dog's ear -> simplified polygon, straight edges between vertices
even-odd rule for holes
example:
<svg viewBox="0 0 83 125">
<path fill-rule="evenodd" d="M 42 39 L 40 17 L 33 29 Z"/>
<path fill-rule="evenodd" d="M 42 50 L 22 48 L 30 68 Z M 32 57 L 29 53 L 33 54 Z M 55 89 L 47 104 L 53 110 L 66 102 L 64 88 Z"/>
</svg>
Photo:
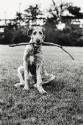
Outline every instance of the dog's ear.
<svg viewBox="0 0 83 125">
<path fill-rule="evenodd" d="M 45 27 L 42 27 L 43 35 L 45 32 Z"/>
<path fill-rule="evenodd" d="M 45 27 L 42 27 L 43 35 L 43 39 L 45 39 Z"/>
<path fill-rule="evenodd" d="M 29 28 L 28 33 L 28 35 L 30 38 L 33 31 L 33 28 L 31 28 L 33 27 Z"/>
</svg>

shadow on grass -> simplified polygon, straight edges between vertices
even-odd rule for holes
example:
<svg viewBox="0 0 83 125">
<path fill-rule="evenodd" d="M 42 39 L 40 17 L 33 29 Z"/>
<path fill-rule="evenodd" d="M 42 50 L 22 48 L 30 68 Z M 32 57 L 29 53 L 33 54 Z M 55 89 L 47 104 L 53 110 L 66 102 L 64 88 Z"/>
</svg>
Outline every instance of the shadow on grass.
<svg viewBox="0 0 83 125">
<path fill-rule="evenodd" d="M 56 79 L 54 79 L 54 80 L 48 83 L 43 85 L 44 89 L 49 93 L 55 94 L 54 93 L 59 91 L 63 89 L 65 86 L 64 82 L 56 81 Z"/>
</svg>

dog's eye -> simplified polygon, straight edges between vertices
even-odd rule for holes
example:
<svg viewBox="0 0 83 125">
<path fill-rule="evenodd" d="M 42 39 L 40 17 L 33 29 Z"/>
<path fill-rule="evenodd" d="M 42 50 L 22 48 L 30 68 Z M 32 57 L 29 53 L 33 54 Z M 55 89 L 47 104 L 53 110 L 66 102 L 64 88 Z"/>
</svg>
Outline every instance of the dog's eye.
<svg viewBox="0 0 83 125">
<path fill-rule="evenodd" d="M 36 35 L 36 32 L 32 33 L 35 35 Z"/>
<path fill-rule="evenodd" d="M 42 35 L 42 32 L 39 32 L 40 35 Z"/>
</svg>

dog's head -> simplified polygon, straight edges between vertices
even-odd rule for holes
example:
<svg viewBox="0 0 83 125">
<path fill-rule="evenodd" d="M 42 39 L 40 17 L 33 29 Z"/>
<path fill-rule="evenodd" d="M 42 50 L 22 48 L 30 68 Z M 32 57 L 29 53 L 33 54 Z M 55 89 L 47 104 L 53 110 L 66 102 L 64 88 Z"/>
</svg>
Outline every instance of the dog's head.
<svg viewBox="0 0 83 125">
<path fill-rule="evenodd" d="M 31 28 L 28 33 L 31 39 L 30 42 L 32 44 L 35 46 L 39 46 L 43 43 L 44 39 L 44 28 L 40 27 L 33 27 L 35 28 Z"/>
</svg>

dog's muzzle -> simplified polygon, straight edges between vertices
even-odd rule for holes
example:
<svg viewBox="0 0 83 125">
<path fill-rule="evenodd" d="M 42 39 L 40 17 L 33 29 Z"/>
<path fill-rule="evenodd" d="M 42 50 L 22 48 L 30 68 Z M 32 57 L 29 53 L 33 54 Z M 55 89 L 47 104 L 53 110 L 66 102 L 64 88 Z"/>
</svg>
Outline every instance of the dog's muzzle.
<svg viewBox="0 0 83 125">
<path fill-rule="evenodd" d="M 40 39 L 37 39 L 36 42 L 37 45 L 40 45 L 41 43 Z"/>
<path fill-rule="evenodd" d="M 31 44 L 35 47 L 39 47 L 43 44 L 42 43 L 40 39 L 37 39 L 36 42 L 34 42 Z"/>
</svg>

